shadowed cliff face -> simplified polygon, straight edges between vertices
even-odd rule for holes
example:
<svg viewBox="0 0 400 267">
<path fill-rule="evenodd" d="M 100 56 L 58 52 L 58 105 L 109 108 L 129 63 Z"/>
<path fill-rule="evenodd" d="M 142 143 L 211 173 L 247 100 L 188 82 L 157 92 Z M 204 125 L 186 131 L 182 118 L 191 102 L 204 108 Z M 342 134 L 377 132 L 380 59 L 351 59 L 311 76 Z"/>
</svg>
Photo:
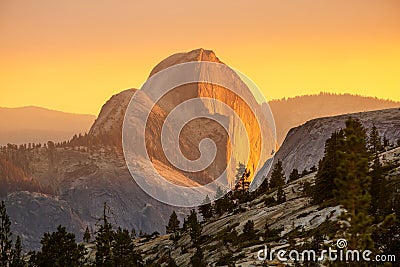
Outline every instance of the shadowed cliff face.
<svg viewBox="0 0 400 267">
<path fill-rule="evenodd" d="M 14 181 L 5 199 L 9 215 L 13 223 L 12 230 L 15 234 L 21 236 L 26 250 L 40 248 L 40 240 L 44 232 L 54 232 L 59 224 L 66 226 L 69 231 L 75 233 L 77 240 L 81 240 L 86 226 L 96 232 L 98 220 L 101 216 L 104 203 L 111 209 L 110 219 L 113 224 L 129 229 L 135 228 L 137 232 L 141 230 L 146 233 L 157 231 L 163 234 L 169 216 L 173 210 L 177 210 L 178 216 L 182 218 L 182 211 L 159 202 L 155 200 L 142 191 L 132 178 L 126 166 L 122 155 L 111 146 L 92 146 L 88 151 L 75 147 L 39 148 L 22 152 L 30 159 L 29 168 L 32 172 L 25 174 L 33 183 L 27 184 L 27 178 L 23 180 L 24 184 L 19 180 Z M 40 188 L 49 188 L 50 193 L 37 193 Z M 20 172 L 15 172 L 17 176 Z"/>
<path fill-rule="evenodd" d="M 309 169 L 313 166 L 318 167 L 318 162 L 323 157 L 325 141 L 329 138 L 334 131 L 344 128 L 346 119 L 350 116 L 359 120 L 367 130 L 368 135 L 373 123 L 376 126 L 381 136 L 386 138 L 394 145 L 400 137 L 400 108 L 394 108 L 392 109 L 380 110 L 374 111 L 355 113 L 337 116 L 321 118 L 311 120 L 300 126 L 291 129 L 287 135 L 282 145 L 275 156 L 274 161 L 281 159 L 287 179 L 291 171 L 295 168 L 301 172 L 304 169 Z M 266 175 L 263 171 L 257 175 Z"/>
</svg>

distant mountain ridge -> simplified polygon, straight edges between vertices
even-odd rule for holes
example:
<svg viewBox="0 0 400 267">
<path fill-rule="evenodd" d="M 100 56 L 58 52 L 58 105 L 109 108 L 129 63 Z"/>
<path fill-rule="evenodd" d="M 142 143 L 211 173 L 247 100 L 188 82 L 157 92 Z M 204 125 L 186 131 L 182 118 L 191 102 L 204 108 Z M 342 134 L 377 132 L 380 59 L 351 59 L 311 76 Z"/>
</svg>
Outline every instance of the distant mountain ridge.
<svg viewBox="0 0 400 267">
<path fill-rule="evenodd" d="M 337 94 L 323 92 L 313 95 L 306 95 L 268 101 L 274 117 L 277 131 L 278 143 L 282 144 L 288 132 L 291 128 L 296 127 L 310 120 L 317 118 L 333 116 L 351 113 L 362 112 L 400 107 L 400 102 L 389 100 L 380 99 L 375 97 L 371 97 L 349 94 Z"/>
<path fill-rule="evenodd" d="M 93 127 L 92 131 L 100 131 L 97 125 L 101 125 L 100 120 L 95 125 L 96 116 L 88 114 L 77 114 L 69 113 L 33 106 L 16 108 L 8 108 L 0 107 L 0 122 L 2 126 L 0 129 L 0 145 L 6 145 L 7 143 L 20 144 L 32 142 L 39 143 L 44 143 L 50 140 L 58 142 L 68 140 L 75 134 L 88 132 Z M 349 113 L 360 112 L 400 107 L 400 102 L 373 97 L 349 94 L 338 94 L 322 92 L 318 94 L 305 95 L 287 98 L 270 100 L 269 104 L 273 113 L 276 125 L 278 142 L 281 145 L 289 130 L 315 118 L 340 115 Z M 122 94 L 118 94 L 116 101 L 122 101 L 119 108 L 125 108 L 133 94 L 135 89 L 128 89 Z M 155 70 L 162 67 L 158 65 Z M 122 120 L 117 123 L 122 125 Z"/>
<path fill-rule="evenodd" d="M 64 112 L 33 106 L 24 107 L 10 108 L 0 107 L 0 125 L 3 125 L 0 129 L 0 145 L 5 145 L 8 143 L 16 144 L 33 143 L 44 143 L 50 140 L 57 142 L 70 139 L 75 134 L 87 132 L 94 121 L 96 117 L 94 115 L 84 114 L 77 114 Z"/>
</svg>

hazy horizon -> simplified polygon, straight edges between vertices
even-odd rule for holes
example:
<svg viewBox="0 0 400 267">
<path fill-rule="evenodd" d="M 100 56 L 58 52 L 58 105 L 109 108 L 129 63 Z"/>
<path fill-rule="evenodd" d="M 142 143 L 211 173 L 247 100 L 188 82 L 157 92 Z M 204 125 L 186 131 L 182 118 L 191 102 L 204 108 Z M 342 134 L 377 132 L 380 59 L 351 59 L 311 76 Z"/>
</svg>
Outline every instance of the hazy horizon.
<svg viewBox="0 0 400 267">
<path fill-rule="evenodd" d="M 22 107 L 10 108 L 0 107 L 0 123 L 5 126 L 0 131 L 0 145 L 5 145 L 8 143 L 20 144 L 32 142 L 38 142 L 42 143 L 51 140 L 58 142 L 68 140 L 75 134 L 88 132 L 98 115 L 90 114 L 79 114 L 60 111 L 34 106 Z M 400 107 L 400 102 L 396 102 L 389 100 L 380 99 L 373 97 L 366 97 L 348 94 L 335 94 L 323 92 L 317 94 L 299 96 L 269 101 L 270 107 L 273 113 L 277 131 L 278 143 L 281 144 L 289 129 L 300 125 L 311 119 L 322 117 L 372 110 Z"/>
<path fill-rule="evenodd" d="M 297 98 L 307 97 L 320 96 L 318 95 L 328 94 L 332 96 L 354 96 L 358 97 L 375 99 L 381 101 L 387 101 L 400 104 L 400 101 L 389 99 L 380 98 L 375 96 L 362 95 L 343 92 L 344 93 L 334 93 L 322 91 L 318 93 L 297 95 L 275 99 L 268 100 L 268 104 L 270 102 L 277 102 L 284 101 L 293 100 Z M 42 106 L 30 105 L 26 105 L 24 106 L 0 106 L 0 109 L 13 109 L 34 108 L 43 109 L 51 111 L 75 115 L 84 115 L 93 116 L 97 118 L 98 114 L 86 113 L 80 113 L 65 111 Z M 121 90 L 120 92 L 121 92 L 125 90 Z M 103 103 L 104 104 L 108 99 Z M 111 94 L 110 97 L 111 99 Z"/>
</svg>

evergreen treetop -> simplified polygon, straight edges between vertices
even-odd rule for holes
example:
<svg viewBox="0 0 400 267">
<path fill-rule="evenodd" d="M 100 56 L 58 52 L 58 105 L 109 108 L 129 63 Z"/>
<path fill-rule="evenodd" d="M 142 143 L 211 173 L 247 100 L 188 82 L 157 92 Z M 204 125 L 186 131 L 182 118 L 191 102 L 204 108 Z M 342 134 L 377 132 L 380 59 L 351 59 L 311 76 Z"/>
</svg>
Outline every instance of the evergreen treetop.
<svg viewBox="0 0 400 267">
<path fill-rule="evenodd" d="M 176 233 L 179 229 L 180 221 L 178 219 L 177 214 L 173 211 L 169 219 L 168 225 L 166 226 L 166 230 L 167 234 L 172 233 Z"/>
<path fill-rule="evenodd" d="M 0 206 L 0 263 L 5 265 L 9 262 L 10 258 L 9 259 L 9 254 L 12 248 L 12 238 L 11 240 L 12 234 L 10 229 L 11 223 L 11 222 L 7 214 L 5 203 L 4 201 L 1 201 Z"/>
<path fill-rule="evenodd" d="M 36 254 L 32 255 L 30 261 L 34 266 L 49 267 L 56 266 L 54 267 L 71 266 L 84 266 L 85 262 L 85 257 L 86 252 L 84 246 L 81 244 L 78 245 L 75 240 L 75 235 L 67 232 L 65 227 L 59 225 L 56 232 L 50 233 L 45 233 L 41 241 L 42 247 L 41 251 Z"/>
<path fill-rule="evenodd" d="M 277 188 L 277 187 L 285 185 L 285 176 L 283 170 L 282 161 L 278 159 L 277 163 L 275 164 L 271 174 L 271 177 L 269 183 L 269 188 Z"/>
<path fill-rule="evenodd" d="M 333 193 L 336 187 L 334 180 L 338 177 L 339 158 L 339 154 L 344 140 L 344 134 L 342 130 L 340 131 L 332 132 L 331 138 L 327 139 L 325 143 L 324 156 L 319 163 L 318 171 L 316 175 L 315 186 L 313 197 L 313 201 L 316 203 L 320 203 L 326 200 L 333 198 Z"/>
</svg>

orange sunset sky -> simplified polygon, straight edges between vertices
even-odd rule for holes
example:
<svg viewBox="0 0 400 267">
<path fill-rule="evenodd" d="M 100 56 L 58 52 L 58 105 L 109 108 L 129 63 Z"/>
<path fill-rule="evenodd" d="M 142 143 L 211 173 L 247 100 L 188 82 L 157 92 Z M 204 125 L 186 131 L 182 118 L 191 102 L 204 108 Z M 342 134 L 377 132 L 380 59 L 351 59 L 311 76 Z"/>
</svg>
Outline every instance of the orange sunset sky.
<svg viewBox="0 0 400 267">
<path fill-rule="evenodd" d="M 0 0 L 0 106 L 11 107 L 34 105 L 68 112 L 97 114 L 103 104 L 111 95 L 128 88 L 138 88 L 145 81 L 154 65 L 169 55 L 202 47 L 213 50 L 221 60 L 247 75 L 261 88 L 268 100 L 323 91 L 341 93 L 348 92 L 400 101 L 400 0 L 330 0 L 256 1 L 252 0 L 226 1 L 145 1 L 123 0 L 112 1 L 92 0 L 38 0 Z"/>
</svg>

